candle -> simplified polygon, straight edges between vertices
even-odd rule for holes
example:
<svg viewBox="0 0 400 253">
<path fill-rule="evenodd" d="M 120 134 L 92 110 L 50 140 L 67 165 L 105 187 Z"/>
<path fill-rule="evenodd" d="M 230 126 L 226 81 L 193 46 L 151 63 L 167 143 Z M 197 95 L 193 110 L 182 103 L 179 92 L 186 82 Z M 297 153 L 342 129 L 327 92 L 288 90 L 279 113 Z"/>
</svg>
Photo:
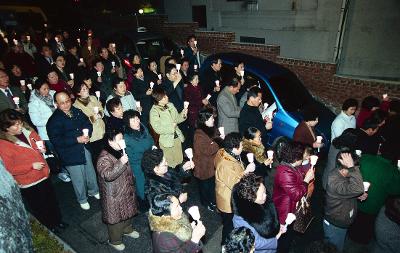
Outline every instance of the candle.
<svg viewBox="0 0 400 253">
<path fill-rule="evenodd" d="M 20 100 L 20 98 L 18 97 L 13 97 L 14 104 L 15 103 L 18 107 Z"/>
<path fill-rule="evenodd" d="M 187 109 L 188 109 L 189 103 L 188 101 L 184 101 L 184 108 Z"/>
<path fill-rule="evenodd" d="M 82 129 L 83 135 L 83 136 L 88 137 L 89 135 L 89 129 L 85 128 L 86 129 Z"/>
<path fill-rule="evenodd" d="M 383 99 L 386 99 L 388 96 L 388 94 L 384 94 L 382 95 Z"/>
<path fill-rule="evenodd" d="M 218 129 L 221 136 L 224 136 L 225 135 L 224 131 L 224 127 L 219 127 Z"/>
<path fill-rule="evenodd" d="M 181 66 L 181 64 L 176 64 L 176 67 L 178 71 L 180 70 Z"/>
<path fill-rule="evenodd" d="M 34 142 L 36 143 L 37 148 L 41 150 L 42 149 L 44 149 L 44 142 L 42 140 Z"/>
<path fill-rule="evenodd" d="M 119 145 L 123 152 L 123 155 L 126 155 L 125 151 L 126 147 L 126 144 L 124 139 L 122 139 L 118 141 L 118 145 Z"/>
<path fill-rule="evenodd" d="M 364 190 L 366 192 L 368 192 L 368 190 L 371 184 L 370 182 L 363 182 Z"/>
<path fill-rule="evenodd" d="M 194 66 L 194 70 L 197 70 L 198 66 L 196 63 Z"/>
<path fill-rule="evenodd" d="M 88 48 L 88 51 L 91 51 L 91 46 L 86 47 Z"/>
<path fill-rule="evenodd" d="M 253 153 L 249 153 L 246 155 L 249 162 L 250 163 L 254 163 L 254 154 Z"/>
<path fill-rule="evenodd" d="M 288 213 L 287 217 L 285 221 L 285 227 L 286 227 L 291 224 L 292 224 L 295 219 L 296 221 L 296 217 L 295 214 L 291 213 Z"/>
<path fill-rule="evenodd" d="M 268 149 L 267 154 L 268 159 L 273 159 L 274 151 L 273 150 L 269 150 Z M 272 168 L 272 164 L 268 165 L 271 167 L 269 168 Z"/>
<path fill-rule="evenodd" d="M 32 38 L 28 35 L 26 36 L 27 38 L 28 43 L 31 39 Z"/>
<path fill-rule="evenodd" d="M 180 52 L 182 56 L 183 58 L 184 56 L 184 50 L 182 49 L 181 48 Z"/>
<path fill-rule="evenodd" d="M 101 72 L 98 71 L 97 74 L 98 77 L 101 77 Z"/>
<path fill-rule="evenodd" d="M 218 88 L 220 85 L 220 81 L 219 80 L 215 80 L 215 83 Z"/>
<path fill-rule="evenodd" d="M 25 86 L 25 80 L 20 80 L 20 82 L 21 86 Z"/>
<path fill-rule="evenodd" d="M 188 157 L 191 162 L 193 158 L 193 149 L 192 148 L 188 148 L 184 151 L 187 157 Z"/>
<path fill-rule="evenodd" d="M 162 79 L 162 75 L 160 74 L 158 74 L 158 79 L 161 80 Z"/>
<path fill-rule="evenodd" d="M 18 40 L 14 39 L 13 38 L 14 45 L 17 46 L 18 44 Z"/>
<path fill-rule="evenodd" d="M 115 61 L 113 61 L 111 63 L 113 68 L 114 66 L 115 68 Z"/>
<path fill-rule="evenodd" d="M 315 166 L 318 160 L 318 156 L 314 155 L 311 155 L 310 158 L 310 163 L 312 166 L 313 168 Z"/>
<path fill-rule="evenodd" d="M 153 89 L 154 85 L 154 82 L 150 82 L 150 89 Z"/>
<path fill-rule="evenodd" d="M 98 99 L 99 101 L 100 97 L 100 91 L 95 91 L 96 96 Z"/>
<path fill-rule="evenodd" d="M 199 221 L 201 217 L 200 215 L 198 206 L 193 206 L 189 208 L 188 211 L 188 212 L 195 221 Z"/>
<path fill-rule="evenodd" d="M 93 110 L 95 114 L 98 114 L 99 112 L 99 108 L 100 107 L 97 106 L 93 107 Z"/>
<path fill-rule="evenodd" d="M 317 136 L 316 139 L 317 143 L 321 144 L 322 142 L 323 137 L 321 136 Z M 320 148 L 318 146 L 318 152 L 320 152 Z"/>
<path fill-rule="evenodd" d="M 70 73 L 69 75 L 70 75 L 71 80 L 74 80 L 74 73 Z"/>
<path fill-rule="evenodd" d="M 244 77 L 244 70 L 241 70 L 240 72 L 240 76 L 243 77 Z"/>
<path fill-rule="evenodd" d="M 48 42 L 48 38 L 46 38 L 44 39 L 47 44 Z"/>
<path fill-rule="evenodd" d="M 59 42 L 59 38 L 57 37 L 54 38 L 57 43 Z"/>
<path fill-rule="evenodd" d="M 28 83 L 27 86 L 29 90 L 32 90 L 32 84 Z"/>
<path fill-rule="evenodd" d="M 82 62 L 83 64 L 84 60 L 83 58 L 82 58 L 80 58 L 80 62 Z"/>
<path fill-rule="evenodd" d="M 206 98 L 208 101 L 211 97 L 211 95 L 209 93 Z"/>
<path fill-rule="evenodd" d="M 197 40 L 195 40 L 194 43 L 195 47 L 197 47 Z"/>
<path fill-rule="evenodd" d="M 80 38 L 77 38 L 78 45 L 79 43 L 80 45 L 81 40 L 80 42 Z"/>
<path fill-rule="evenodd" d="M 357 156 L 361 157 L 362 153 L 362 151 L 360 150 L 355 150 L 355 151 L 357 155 Z"/>
<path fill-rule="evenodd" d="M 264 103 L 264 110 L 266 110 L 267 109 L 269 104 L 268 103 Z"/>
</svg>

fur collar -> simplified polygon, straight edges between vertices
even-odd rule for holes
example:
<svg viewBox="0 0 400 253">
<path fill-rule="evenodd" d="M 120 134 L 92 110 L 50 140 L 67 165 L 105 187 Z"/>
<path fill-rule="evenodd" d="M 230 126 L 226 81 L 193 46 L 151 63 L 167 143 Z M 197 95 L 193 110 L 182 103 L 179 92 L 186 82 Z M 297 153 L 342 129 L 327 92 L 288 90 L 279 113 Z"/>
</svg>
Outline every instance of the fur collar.
<svg viewBox="0 0 400 253">
<path fill-rule="evenodd" d="M 262 237 L 267 238 L 271 238 L 275 236 L 279 231 L 280 227 L 278 218 L 274 204 L 268 198 L 264 205 L 261 205 L 249 200 L 243 199 L 239 197 L 237 191 L 237 187 L 234 187 L 232 194 L 232 209 L 235 214 L 241 217 L 255 229 Z"/>
<path fill-rule="evenodd" d="M 256 159 L 259 163 L 263 163 L 267 158 L 265 155 L 265 148 L 262 144 L 258 146 L 253 143 L 249 140 L 243 138 L 243 151 L 246 152 L 250 152 L 254 154 Z"/>
<path fill-rule="evenodd" d="M 178 220 L 174 220 L 169 216 L 159 216 L 153 215 L 150 210 L 148 218 L 151 231 L 156 232 L 168 232 L 173 234 L 177 237 L 182 241 L 187 241 L 191 239 L 192 233 L 192 228 L 188 218 L 183 212 L 182 214 L 182 218 Z"/>
</svg>

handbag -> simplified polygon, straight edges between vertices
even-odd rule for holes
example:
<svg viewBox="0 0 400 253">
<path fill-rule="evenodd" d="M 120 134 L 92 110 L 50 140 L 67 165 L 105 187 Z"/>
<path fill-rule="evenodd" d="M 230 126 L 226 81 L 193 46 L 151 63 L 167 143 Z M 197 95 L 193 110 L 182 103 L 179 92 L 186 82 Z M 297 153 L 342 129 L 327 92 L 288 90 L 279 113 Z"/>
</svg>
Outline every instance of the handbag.
<svg viewBox="0 0 400 253">
<path fill-rule="evenodd" d="M 295 215 L 296 215 L 296 219 L 293 226 L 293 229 L 298 232 L 304 234 L 314 218 L 312 212 L 310 203 L 307 197 L 303 196 L 296 204 Z"/>
</svg>

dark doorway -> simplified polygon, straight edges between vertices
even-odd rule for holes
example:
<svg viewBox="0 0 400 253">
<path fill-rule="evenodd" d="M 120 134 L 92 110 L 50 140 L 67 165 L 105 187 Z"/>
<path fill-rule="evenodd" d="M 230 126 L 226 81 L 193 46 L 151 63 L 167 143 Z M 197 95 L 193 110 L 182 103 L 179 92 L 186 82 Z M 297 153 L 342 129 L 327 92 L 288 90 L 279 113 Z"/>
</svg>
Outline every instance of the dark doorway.
<svg viewBox="0 0 400 253">
<path fill-rule="evenodd" d="M 206 6 L 204 5 L 200 5 L 198 6 L 192 6 L 192 21 L 194 22 L 198 22 L 199 28 L 207 28 L 207 21 L 206 10 Z"/>
</svg>

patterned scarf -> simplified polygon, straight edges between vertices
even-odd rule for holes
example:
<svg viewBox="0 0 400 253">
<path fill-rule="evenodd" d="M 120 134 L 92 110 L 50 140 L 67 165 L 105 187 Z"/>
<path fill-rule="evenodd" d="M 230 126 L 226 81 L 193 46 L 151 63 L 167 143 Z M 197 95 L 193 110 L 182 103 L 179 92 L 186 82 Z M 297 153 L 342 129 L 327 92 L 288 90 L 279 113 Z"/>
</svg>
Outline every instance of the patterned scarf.
<svg viewBox="0 0 400 253">
<path fill-rule="evenodd" d="M 53 111 L 51 112 L 54 112 L 56 108 L 55 108 L 52 96 L 49 94 L 46 96 L 42 96 L 38 90 L 35 90 L 35 95 L 41 100 Z"/>
</svg>

